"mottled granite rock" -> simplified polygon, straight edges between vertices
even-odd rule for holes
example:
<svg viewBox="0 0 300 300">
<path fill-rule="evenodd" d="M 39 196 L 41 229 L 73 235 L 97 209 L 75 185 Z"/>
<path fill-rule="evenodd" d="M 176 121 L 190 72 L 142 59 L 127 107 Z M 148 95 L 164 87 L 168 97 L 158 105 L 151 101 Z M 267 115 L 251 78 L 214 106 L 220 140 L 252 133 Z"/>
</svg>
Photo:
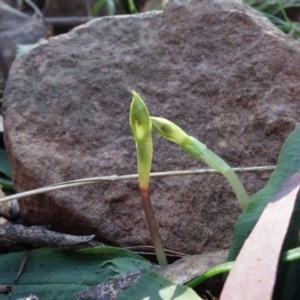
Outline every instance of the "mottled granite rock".
<svg viewBox="0 0 300 300">
<path fill-rule="evenodd" d="M 165 117 L 177 123 L 191 135 L 197 137 L 233 166 L 275 165 L 281 145 L 299 120 L 300 112 L 299 94 L 300 90 L 300 49 L 298 43 L 277 30 L 270 22 L 238 0 L 233 1 L 208 0 L 198 1 L 170 0 L 163 11 L 142 14 L 98 19 L 76 29 L 68 34 L 52 39 L 15 61 L 7 83 L 4 102 L 5 136 L 14 174 L 14 184 L 17 191 L 23 191 L 67 180 L 103 175 L 136 173 L 136 152 L 128 120 L 131 97 L 130 90 L 136 90 L 146 102 L 152 115 Z M 19 201 L 23 219 L 33 224 L 52 224 L 54 229 L 75 234 L 96 234 L 101 241 L 123 246 L 151 244 L 140 199 L 136 180 L 109 182 L 53 192 Z M 159 178 L 151 180 L 151 197 L 165 248 L 192 254 L 227 248 L 231 242 L 234 223 L 241 210 L 227 182 L 219 175 Z M 155 136 L 153 171 L 160 171 L 202 168 L 202 164 L 189 157 L 179 147 Z M 264 186 L 270 174 L 242 174 L 241 177 L 251 195 Z"/>
</svg>

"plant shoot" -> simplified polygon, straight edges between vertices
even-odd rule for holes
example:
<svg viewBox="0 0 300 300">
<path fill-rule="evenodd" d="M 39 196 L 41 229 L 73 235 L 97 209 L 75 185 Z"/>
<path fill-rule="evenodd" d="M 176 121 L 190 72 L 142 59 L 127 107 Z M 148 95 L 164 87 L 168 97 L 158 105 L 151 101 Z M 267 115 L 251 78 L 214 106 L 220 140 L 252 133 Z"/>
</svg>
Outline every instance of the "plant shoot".
<svg viewBox="0 0 300 300">
<path fill-rule="evenodd" d="M 167 261 L 165 253 L 163 248 L 162 243 L 155 220 L 153 211 L 149 195 L 149 188 L 150 174 L 153 151 L 151 129 L 151 123 L 148 110 L 144 102 L 137 93 L 133 92 L 133 98 L 130 110 L 130 124 L 135 140 L 137 152 L 137 156 L 139 180 L 139 187 L 146 219 L 159 264 L 162 265 L 166 265 Z"/>
</svg>

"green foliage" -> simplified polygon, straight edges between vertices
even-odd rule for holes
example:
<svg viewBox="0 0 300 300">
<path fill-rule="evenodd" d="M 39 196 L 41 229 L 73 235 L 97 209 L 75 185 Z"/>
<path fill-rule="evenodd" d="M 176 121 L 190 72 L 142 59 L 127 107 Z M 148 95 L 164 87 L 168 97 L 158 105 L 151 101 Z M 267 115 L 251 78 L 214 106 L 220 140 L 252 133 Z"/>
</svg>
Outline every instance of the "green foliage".
<svg viewBox="0 0 300 300">
<path fill-rule="evenodd" d="M 300 0 L 264 0 L 266 1 L 258 0 L 245 0 L 243 1 L 257 10 L 270 20 L 274 25 L 284 32 L 291 35 L 297 39 L 300 37 L 300 22 L 292 22 L 288 16 L 287 11 L 289 9 L 296 9 L 300 7 Z M 127 3 L 123 2 L 120 0 L 98 0 L 94 5 L 90 14 L 95 17 L 98 16 L 101 10 L 105 10 L 108 15 L 112 16 L 118 14 L 124 14 L 128 13 L 133 14 L 138 13 L 138 9 L 134 0 L 127 0 Z M 149 11 L 153 9 L 155 5 L 155 0 L 152 0 L 149 7 Z M 161 9 L 162 9 L 166 1 L 162 1 Z M 126 5 L 127 9 L 124 9 Z"/>
<path fill-rule="evenodd" d="M 7 153 L 4 149 L 0 149 L 0 184 L 2 187 L 3 192 L 7 195 L 13 194 L 14 192 L 11 179 L 12 179 L 12 173 Z M 1 99 L 0 100 L 0 104 L 3 100 L 2 97 L 4 92 L 2 91 L 4 90 L 0 90 Z"/>
<path fill-rule="evenodd" d="M 257 222 L 266 206 L 278 191 L 283 184 L 285 182 L 300 169 L 300 126 L 297 126 L 296 128 L 287 139 L 281 149 L 276 168 L 269 180 L 267 186 L 254 195 L 250 202 L 239 218 L 235 226 L 234 233 L 234 240 L 230 250 L 228 260 L 231 261 L 235 260 L 241 248 Z M 294 288 L 299 286 L 294 284 L 296 278 L 298 278 L 300 264 L 297 262 L 281 268 L 279 273 L 280 283 L 277 284 L 276 291 L 277 299 L 297 299 L 298 290 L 294 290 Z M 298 246 L 298 232 L 300 225 L 300 217 L 299 198 L 298 200 L 286 238 L 283 249 L 286 250 Z M 293 294 L 295 298 L 292 297 Z"/>
<path fill-rule="evenodd" d="M 234 264 L 235 263 L 231 261 L 213 267 L 207 271 L 186 284 L 186 286 L 193 288 L 207 280 L 210 279 L 215 276 L 222 274 L 228 273 L 232 268 Z M 286 251 L 282 254 L 281 258 L 281 262 L 284 263 L 289 263 L 293 262 L 298 261 L 300 260 L 300 247 L 297 247 L 297 248 Z"/>
<path fill-rule="evenodd" d="M 94 5 L 91 12 L 91 16 L 96 17 L 97 17 L 102 9 L 107 11 L 107 13 L 110 17 L 117 14 L 117 9 L 121 14 L 126 14 L 126 12 L 124 6 L 120 0 L 115 0 L 117 1 L 111 0 L 98 0 Z M 134 0 L 127 0 L 127 2 L 130 14 L 134 14 L 138 13 L 138 10 L 135 4 Z"/>
<path fill-rule="evenodd" d="M 23 273 L 16 283 L 15 279 L 25 252 L 12 253 L 0 255 L 0 272 L 1 284 L 10 285 L 12 286 L 11 300 L 21 299 L 32 294 L 44 300 L 66 300 L 75 299 L 74 294 L 85 290 L 90 287 L 109 281 L 134 271 L 147 268 L 151 266 L 149 262 L 140 256 L 130 251 L 118 248 L 110 247 L 105 247 L 101 248 L 92 248 L 76 251 L 46 248 L 32 251 L 30 255 Z M 119 295 L 118 299 L 123 299 L 142 300 L 141 296 L 147 296 L 153 299 L 169 300 L 174 299 L 182 300 L 186 299 L 197 300 L 201 299 L 192 290 L 186 287 L 174 284 L 170 281 L 150 270 L 145 270 L 144 274 L 123 294 Z M 0 294 L 0 300 L 8 300 L 7 296 Z"/>
<path fill-rule="evenodd" d="M 0 149 L 0 184 L 2 187 L 3 192 L 7 195 L 14 193 L 14 189 L 13 188 L 11 179 L 12 177 L 12 173 L 7 153 L 4 149 Z"/>
<path fill-rule="evenodd" d="M 134 0 L 128 0 L 129 8 L 131 14 L 139 13 L 138 12 L 138 8 L 137 10 L 135 3 L 134 2 Z"/>
<path fill-rule="evenodd" d="M 96 285 L 120 276 L 137 269 L 149 267 L 150 263 L 135 253 L 122 249 L 110 247 L 104 247 L 75 251 L 55 249 L 41 249 L 32 251 L 29 258 L 23 273 L 17 282 L 14 281 L 25 253 L 23 252 L 4 254 L 0 255 L 0 272 L 1 284 L 12 285 L 12 300 L 18 299 L 33 294 L 44 300 L 51 300 L 55 299 L 66 300 L 74 299 L 74 293 L 84 290 L 91 286 Z M 0 299 L 7 300 L 7 296 L 0 295 Z"/>
<path fill-rule="evenodd" d="M 274 295 L 276 295 L 276 299 L 285 300 L 298 300 L 299 298 L 300 288 L 298 283 L 299 279 L 300 265 L 300 261 L 298 260 L 291 263 L 281 265 L 277 271 L 277 283 L 275 289 Z M 299 246 L 298 236 L 300 225 L 300 194 L 298 193 L 297 199 L 292 218 L 291 219 L 290 224 L 285 240 L 283 247 L 283 250 L 290 249 Z"/>
<path fill-rule="evenodd" d="M 270 20 L 272 23 L 285 33 L 289 34 L 295 38 L 295 39 L 299 39 L 300 35 L 300 23 L 291 21 L 286 10 L 290 10 L 294 9 L 298 10 L 300 7 L 300 0 L 268 0 L 264 1 L 258 0 L 244 0 L 244 2 L 248 4 L 257 10 Z"/>
<path fill-rule="evenodd" d="M 96 17 L 98 16 L 102 8 L 106 8 L 108 15 L 112 16 L 116 14 L 116 6 L 114 1 L 112 0 L 98 0 L 93 7 L 91 12 L 91 16 Z"/>
<path fill-rule="evenodd" d="M 0 172 L 4 175 L 9 178 L 12 178 L 12 173 L 8 158 L 7 152 L 3 149 L 0 149 Z"/>
<path fill-rule="evenodd" d="M 250 202 L 237 221 L 234 232 L 234 240 L 230 252 L 228 260 L 234 260 L 239 252 L 244 242 L 251 232 L 265 207 L 278 191 L 285 181 L 300 169 L 300 126 L 297 126 L 296 128 L 287 139 L 281 149 L 276 168 L 270 177 L 266 187 L 261 190 L 253 196 Z"/>
<path fill-rule="evenodd" d="M 144 300 L 148 299 L 159 300 L 168 300 L 166 299 L 175 300 L 200 300 L 201 298 L 192 290 L 184 286 L 174 284 L 170 281 L 162 276 L 154 272 L 146 269 L 142 276 L 129 288 L 119 296 L 118 295 L 117 300 L 126 300 L 130 299 L 135 300 Z"/>
</svg>

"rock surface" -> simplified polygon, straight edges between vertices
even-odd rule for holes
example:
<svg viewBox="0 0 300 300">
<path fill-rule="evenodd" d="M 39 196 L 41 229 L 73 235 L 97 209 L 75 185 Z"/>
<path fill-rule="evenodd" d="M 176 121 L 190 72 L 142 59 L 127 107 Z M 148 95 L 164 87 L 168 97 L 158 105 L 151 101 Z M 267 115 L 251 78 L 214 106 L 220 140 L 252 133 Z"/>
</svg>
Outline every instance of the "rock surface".
<svg viewBox="0 0 300 300">
<path fill-rule="evenodd" d="M 47 29 L 39 19 L 32 17 L 26 15 L 11 7 L 0 0 L 0 89 L 2 89 L 8 73 L 8 71 L 15 57 L 15 48 L 17 44 L 32 44 L 37 42 L 41 38 L 45 36 Z"/>
<path fill-rule="evenodd" d="M 298 43 L 277 30 L 273 25 L 240 1 L 205 0 L 201 1 L 169 0 L 163 12 L 154 12 L 137 15 L 98 19 L 76 29 L 68 34 L 51 39 L 14 62 L 5 91 L 4 106 L 6 148 L 9 152 L 13 170 L 15 188 L 19 192 L 63 181 L 93 176 L 136 173 L 136 152 L 128 120 L 131 97 L 130 90 L 136 90 L 147 103 L 151 115 L 165 117 L 175 122 L 191 135 L 197 137 L 233 166 L 274 165 L 283 142 L 299 120 L 300 112 L 299 94 L 300 90 L 300 49 Z M 136 180 L 127 180 L 62 190 L 20 200 L 21 213 L 24 219 L 33 224 L 52 224 L 54 229 L 73 234 L 96 234 L 101 241 L 123 246 L 151 244 L 140 199 Z M 151 197 L 164 245 L 168 249 L 192 254 L 227 248 L 231 242 L 234 223 L 241 210 L 227 182 L 219 175 L 160 178 L 151 179 Z M 203 167 L 201 163 L 189 157 L 179 147 L 155 136 L 154 145 L 153 171 L 196 169 Z M 251 195 L 264 186 L 269 174 L 242 174 L 241 177 Z"/>
</svg>

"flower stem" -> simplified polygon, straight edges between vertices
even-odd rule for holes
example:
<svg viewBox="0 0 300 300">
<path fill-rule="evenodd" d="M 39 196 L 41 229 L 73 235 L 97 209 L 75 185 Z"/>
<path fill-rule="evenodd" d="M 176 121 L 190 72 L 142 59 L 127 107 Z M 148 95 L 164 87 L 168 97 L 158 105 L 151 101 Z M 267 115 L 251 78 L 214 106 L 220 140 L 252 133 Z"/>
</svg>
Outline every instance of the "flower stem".
<svg viewBox="0 0 300 300">
<path fill-rule="evenodd" d="M 218 171 L 227 179 L 235 194 L 242 208 L 245 209 L 245 208 L 249 202 L 250 198 L 245 189 L 243 185 L 231 167 L 220 157 L 197 140 L 192 137 L 192 141 L 196 148 L 200 149 L 198 153 L 194 149 L 193 156 L 198 159 L 201 160 L 211 167 Z M 190 155 L 191 153 L 184 148 Z M 198 146 L 200 143 L 202 145 L 198 148 Z"/>
<path fill-rule="evenodd" d="M 164 249 L 162 243 L 155 220 L 153 211 L 149 195 L 149 189 L 146 189 L 140 188 L 140 193 L 145 213 L 147 223 L 151 236 L 152 242 L 154 246 L 157 258 L 159 265 L 167 265 L 167 261 Z"/>
<path fill-rule="evenodd" d="M 129 120 L 136 144 L 139 179 L 139 187 L 146 219 L 159 264 L 166 265 L 167 261 L 155 220 L 153 211 L 149 195 L 149 189 L 150 173 L 152 161 L 153 150 L 151 130 L 152 126 L 150 121 L 148 109 L 146 105 L 137 93 L 133 92 L 133 99 L 131 105 Z"/>
<path fill-rule="evenodd" d="M 243 210 L 246 207 L 250 200 L 250 198 L 243 185 L 239 179 L 234 171 L 231 168 L 226 171 L 227 172 L 222 173 L 227 179 L 231 186 Z"/>
</svg>

